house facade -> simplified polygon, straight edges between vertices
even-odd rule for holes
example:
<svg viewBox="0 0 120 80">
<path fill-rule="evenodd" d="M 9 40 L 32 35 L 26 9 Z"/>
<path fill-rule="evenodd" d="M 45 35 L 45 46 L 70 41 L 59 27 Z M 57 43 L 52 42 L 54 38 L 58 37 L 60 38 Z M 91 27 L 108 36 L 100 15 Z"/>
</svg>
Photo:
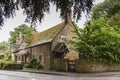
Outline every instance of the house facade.
<svg viewBox="0 0 120 80">
<path fill-rule="evenodd" d="M 12 54 L 13 52 L 12 57 L 12 59 L 15 63 L 20 64 L 22 64 L 29 61 L 30 59 L 30 48 L 26 48 L 28 47 L 26 46 L 30 44 L 26 42 L 25 41 L 24 37 L 21 32 L 19 36 L 16 40 L 16 43 L 14 44 L 12 48 Z"/>
<path fill-rule="evenodd" d="M 78 53 L 71 49 L 70 50 L 71 46 L 70 44 L 65 41 L 67 40 L 71 40 L 74 35 L 73 30 L 74 30 L 73 26 L 74 27 L 72 23 L 70 24 L 61 23 L 49 29 L 39 33 L 35 34 L 29 39 L 27 40 L 21 36 L 19 40 L 15 47 L 13 47 L 13 54 L 15 55 L 14 59 L 15 63 L 19 64 L 28 62 L 31 59 L 36 59 L 44 68 L 45 69 L 50 69 L 51 65 L 51 60 L 54 59 L 58 59 L 56 58 L 63 59 L 67 59 L 71 61 L 76 61 L 74 60 L 78 59 Z M 21 42 L 18 42 L 20 41 L 21 39 Z"/>
</svg>

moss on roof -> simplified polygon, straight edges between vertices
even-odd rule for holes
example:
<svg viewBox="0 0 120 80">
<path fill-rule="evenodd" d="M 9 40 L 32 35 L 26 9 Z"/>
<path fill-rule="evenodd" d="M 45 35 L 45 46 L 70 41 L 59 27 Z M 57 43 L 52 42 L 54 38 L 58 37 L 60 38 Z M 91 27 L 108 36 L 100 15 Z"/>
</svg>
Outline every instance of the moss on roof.
<svg viewBox="0 0 120 80">
<path fill-rule="evenodd" d="M 29 46 L 30 46 L 39 41 L 48 40 L 49 39 L 53 39 L 65 26 L 65 24 L 63 23 L 61 23 L 51 28 L 39 33 L 35 35 L 34 36 L 34 37 L 31 42 Z"/>
<path fill-rule="evenodd" d="M 31 42 L 35 35 L 39 33 L 36 29 L 35 29 L 32 30 L 32 35 L 30 36 L 25 36 L 24 41 L 28 43 L 32 43 Z"/>
</svg>

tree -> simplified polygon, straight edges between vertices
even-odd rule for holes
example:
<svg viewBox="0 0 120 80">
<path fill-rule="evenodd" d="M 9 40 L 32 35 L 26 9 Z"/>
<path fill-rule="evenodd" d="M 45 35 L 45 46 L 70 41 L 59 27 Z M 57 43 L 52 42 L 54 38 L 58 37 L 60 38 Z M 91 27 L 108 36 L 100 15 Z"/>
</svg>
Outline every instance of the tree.
<svg viewBox="0 0 120 80">
<path fill-rule="evenodd" d="M 88 14 L 91 10 L 93 4 L 93 0 L 49 0 L 56 5 L 57 10 L 59 10 L 60 8 L 61 16 L 63 19 L 66 19 L 67 15 L 67 11 L 68 12 L 72 11 L 72 7 L 73 9 L 73 18 L 77 20 L 80 19 L 82 11 L 83 12 L 87 12 Z"/>
<path fill-rule="evenodd" d="M 0 42 L 0 53 L 4 53 L 5 50 L 8 49 L 8 43 L 4 41 L 2 42 Z"/>
<path fill-rule="evenodd" d="M 93 4 L 93 0 L 0 0 L 0 25 L 3 25 L 4 21 L 4 19 L 12 17 L 16 16 L 15 15 L 16 10 L 19 10 L 21 7 L 24 11 L 24 15 L 25 14 L 27 15 L 26 20 L 26 22 L 31 22 L 29 23 L 34 24 L 38 21 L 41 22 L 43 17 L 45 16 L 43 15 L 47 12 L 49 12 L 50 2 L 52 2 L 55 6 L 56 4 L 57 12 L 59 9 L 61 13 L 61 17 L 64 19 L 66 19 L 66 15 L 68 11 L 72 11 L 73 6 L 74 7 L 73 12 L 74 19 L 78 20 L 80 18 L 81 14 L 81 12 L 85 12 L 89 13 L 91 10 Z"/>
<path fill-rule="evenodd" d="M 91 20 L 88 22 L 87 23 L 85 28 L 84 29 L 80 29 L 77 27 L 75 27 L 75 31 L 76 35 L 71 42 L 74 46 L 76 51 L 78 51 L 80 55 L 80 57 L 84 58 L 85 59 L 89 59 L 106 60 L 118 62 L 120 61 L 120 48 L 119 50 L 120 44 L 120 28 L 117 27 L 119 26 L 111 26 L 107 24 L 104 18 L 105 17 L 100 17 L 99 19 L 95 20 Z"/>
<path fill-rule="evenodd" d="M 115 26 L 116 25 L 120 27 L 120 12 L 117 13 L 107 20 L 107 23 L 112 26 Z"/>
<path fill-rule="evenodd" d="M 33 29 L 32 28 L 27 26 L 28 25 L 23 24 L 19 26 L 15 28 L 14 27 L 14 31 L 11 31 L 10 34 L 9 43 L 12 44 L 16 43 L 16 39 L 18 38 L 20 33 L 22 33 L 24 37 L 27 36 L 28 36 L 28 37 L 32 35 Z"/>
<path fill-rule="evenodd" d="M 11 58 L 11 51 L 10 46 L 8 42 L 2 41 L 4 42 L 0 42 L 0 59 L 2 59 L 7 60 Z"/>
<path fill-rule="evenodd" d="M 99 15 L 106 15 L 106 18 L 109 18 L 115 14 L 119 12 L 120 8 L 120 0 L 105 0 L 105 1 L 93 7 L 92 14 L 92 19 L 97 19 L 101 16 Z"/>
</svg>

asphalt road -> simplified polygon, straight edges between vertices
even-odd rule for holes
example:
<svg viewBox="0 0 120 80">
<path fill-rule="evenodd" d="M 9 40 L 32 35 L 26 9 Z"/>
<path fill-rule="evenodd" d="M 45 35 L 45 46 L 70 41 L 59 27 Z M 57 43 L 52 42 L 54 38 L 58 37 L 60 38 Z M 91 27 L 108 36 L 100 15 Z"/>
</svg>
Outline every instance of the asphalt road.
<svg viewBox="0 0 120 80">
<path fill-rule="evenodd" d="M 6 71 L 0 70 L 0 80 L 120 80 L 120 72 L 114 73 L 106 73 L 108 74 L 104 73 L 103 76 L 101 72 L 98 76 L 94 76 L 94 75 L 98 75 L 96 74 L 86 74 L 88 75 L 84 74 L 84 76 L 80 75 L 82 76 L 67 76 L 57 75 L 43 74 L 38 74 L 34 73 L 24 72 L 10 71 Z M 89 76 L 89 75 L 93 75 L 93 76 Z"/>
</svg>

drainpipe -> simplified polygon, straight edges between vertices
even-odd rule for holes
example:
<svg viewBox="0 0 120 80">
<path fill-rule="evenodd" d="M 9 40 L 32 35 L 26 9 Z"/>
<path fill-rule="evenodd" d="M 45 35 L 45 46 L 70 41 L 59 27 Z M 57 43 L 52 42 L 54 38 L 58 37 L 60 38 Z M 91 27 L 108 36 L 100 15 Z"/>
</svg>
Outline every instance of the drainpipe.
<svg viewBox="0 0 120 80">
<path fill-rule="evenodd" d="M 30 59 L 32 59 L 32 47 L 30 47 Z"/>
<path fill-rule="evenodd" d="M 50 42 L 50 70 L 52 70 L 52 66 L 51 68 L 52 65 L 52 61 L 51 63 L 52 59 L 52 42 Z"/>
</svg>

